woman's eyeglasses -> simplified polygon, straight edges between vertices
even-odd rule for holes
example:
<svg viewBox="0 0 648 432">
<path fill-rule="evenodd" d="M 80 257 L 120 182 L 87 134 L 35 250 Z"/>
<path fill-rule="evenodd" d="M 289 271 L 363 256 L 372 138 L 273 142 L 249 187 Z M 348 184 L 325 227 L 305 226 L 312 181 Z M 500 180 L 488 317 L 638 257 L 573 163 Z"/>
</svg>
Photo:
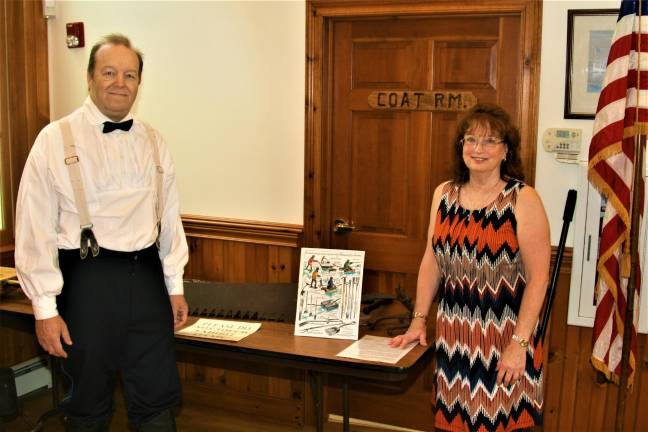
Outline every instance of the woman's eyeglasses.
<svg viewBox="0 0 648 432">
<path fill-rule="evenodd" d="M 493 149 L 499 144 L 503 142 L 503 140 L 499 138 L 493 137 L 479 137 L 471 135 L 465 135 L 461 141 L 462 145 L 474 148 L 480 143 L 484 149 Z"/>
</svg>

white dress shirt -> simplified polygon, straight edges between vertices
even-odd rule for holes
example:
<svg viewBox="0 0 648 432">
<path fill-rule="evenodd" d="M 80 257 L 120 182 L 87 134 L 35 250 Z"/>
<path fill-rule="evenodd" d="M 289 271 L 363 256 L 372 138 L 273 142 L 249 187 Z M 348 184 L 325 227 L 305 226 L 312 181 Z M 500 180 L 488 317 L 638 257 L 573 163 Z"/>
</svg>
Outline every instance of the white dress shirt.
<svg viewBox="0 0 648 432">
<path fill-rule="evenodd" d="M 129 132 L 118 130 L 106 134 L 102 133 L 103 122 L 110 121 L 88 97 L 83 105 L 66 118 L 70 124 L 80 166 L 93 231 L 101 248 L 130 252 L 144 249 L 154 243 L 157 237 L 156 196 L 156 171 L 151 147 L 145 125 L 136 119 Z M 80 245 L 80 222 L 65 158 L 61 130 L 58 122 L 53 122 L 40 132 L 29 155 L 23 173 L 17 198 L 15 264 L 19 280 L 27 296 L 31 299 L 36 319 L 46 319 L 57 315 L 56 297 L 61 291 L 64 282 L 58 265 L 58 249 L 78 249 Z M 163 171 L 163 206 L 159 253 L 169 294 L 183 294 L 183 271 L 188 259 L 188 249 L 180 217 L 174 165 L 163 138 L 156 130 L 155 134 Z M 130 113 L 124 120 L 133 118 Z"/>
</svg>

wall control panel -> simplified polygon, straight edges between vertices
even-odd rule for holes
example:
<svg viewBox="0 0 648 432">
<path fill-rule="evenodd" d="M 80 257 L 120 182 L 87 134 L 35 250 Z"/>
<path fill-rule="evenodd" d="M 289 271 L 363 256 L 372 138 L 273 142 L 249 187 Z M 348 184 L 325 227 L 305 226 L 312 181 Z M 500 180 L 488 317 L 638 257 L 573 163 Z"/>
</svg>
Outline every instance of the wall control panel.
<svg viewBox="0 0 648 432">
<path fill-rule="evenodd" d="M 549 152 L 561 153 L 578 154 L 580 151 L 582 136 L 582 129 L 555 128 L 550 128 L 544 131 L 543 140 L 544 149 Z"/>
</svg>

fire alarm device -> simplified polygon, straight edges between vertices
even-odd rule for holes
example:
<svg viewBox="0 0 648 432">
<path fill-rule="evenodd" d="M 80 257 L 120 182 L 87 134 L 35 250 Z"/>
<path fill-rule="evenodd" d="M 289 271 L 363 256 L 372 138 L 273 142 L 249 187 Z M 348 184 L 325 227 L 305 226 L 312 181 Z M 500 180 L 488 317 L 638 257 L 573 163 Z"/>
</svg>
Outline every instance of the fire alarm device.
<svg viewBox="0 0 648 432">
<path fill-rule="evenodd" d="M 55 17 L 56 15 L 56 11 L 55 0 L 43 0 L 43 14 L 46 19 L 56 18 Z"/>
<path fill-rule="evenodd" d="M 84 27 L 83 22 L 76 22 L 72 23 L 66 23 L 66 44 L 68 48 L 80 48 L 85 46 L 84 35 Z"/>
</svg>

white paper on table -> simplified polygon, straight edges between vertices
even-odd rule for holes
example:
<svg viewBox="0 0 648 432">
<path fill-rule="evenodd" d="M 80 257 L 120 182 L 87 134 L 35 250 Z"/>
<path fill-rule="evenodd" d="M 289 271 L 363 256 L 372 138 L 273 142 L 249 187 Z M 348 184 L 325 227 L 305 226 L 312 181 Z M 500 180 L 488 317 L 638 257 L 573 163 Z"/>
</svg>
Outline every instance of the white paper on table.
<svg viewBox="0 0 648 432">
<path fill-rule="evenodd" d="M 418 342 L 413 342 L 403 348 L 395 348 L 388 345 L 391 338 L 387 337 L 382 337 L 370 335 L 365 335 L 359 340 L 349 346 L 336 355 L 338 356 L 357 359 L 395 364 L 410 351 Z"/>
<path fill-rule="evenodd" d="M 193 324 L 176 332 L 176 334 L 195 337 L 224 340 L 233 341 L 239 341 L 245 337 L 257 331 L 260 327 L 262 323 L 256 323 L 237 321 L 233 321 L 210 319 L 200 318 Z"/>
</svg>

